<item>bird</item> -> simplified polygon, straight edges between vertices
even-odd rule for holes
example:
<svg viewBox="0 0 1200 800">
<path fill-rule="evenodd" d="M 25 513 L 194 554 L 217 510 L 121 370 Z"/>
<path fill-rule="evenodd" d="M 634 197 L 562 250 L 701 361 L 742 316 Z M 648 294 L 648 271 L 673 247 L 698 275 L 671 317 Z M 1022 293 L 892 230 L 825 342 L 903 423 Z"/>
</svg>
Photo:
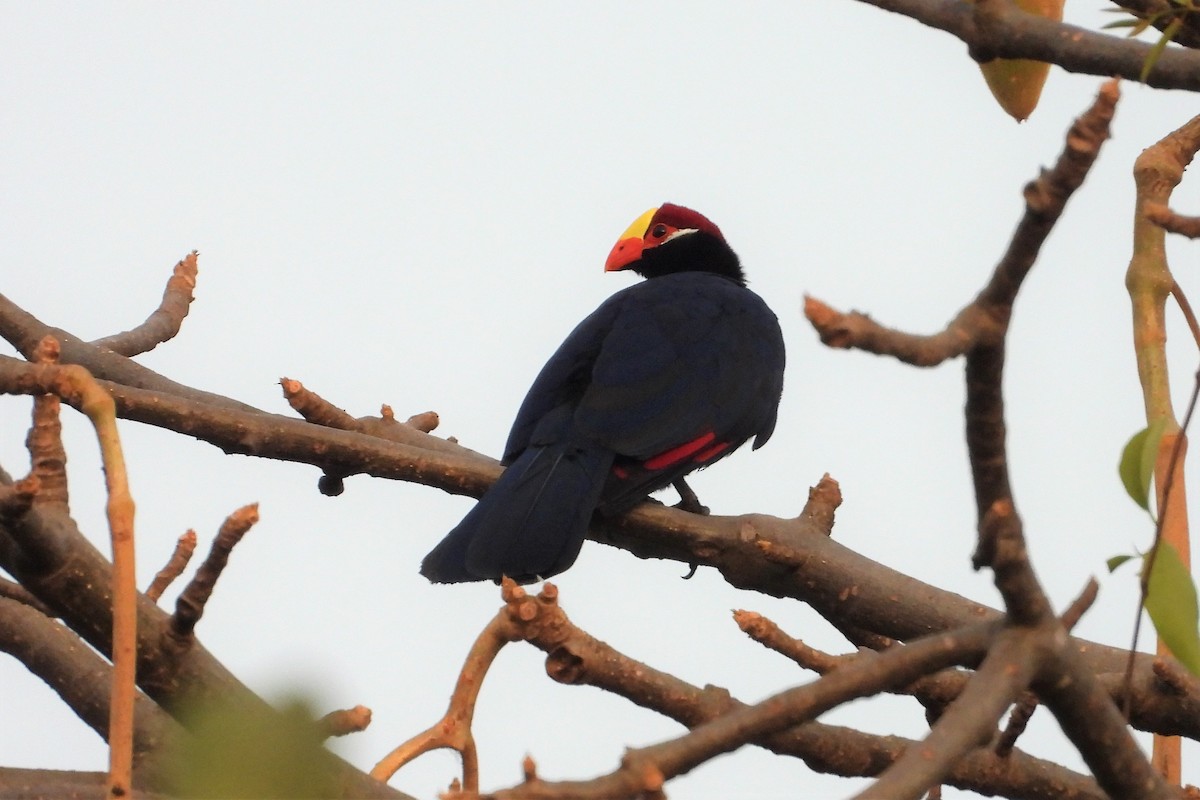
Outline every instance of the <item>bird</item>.
<svg viewBox="0 0 1200 800">
<path fill-rule="evenodd" d="M 605 272 L 631 270 L 646 279 L 613 294 L 571 332 L 540 371 L 524 398 L 511 429 L 501 462 L 506 469 L 466 516 L 422 561 L 420 572 L 434 584 L 510 579 L 527 584 L 561 573 L 575 563 L 594 512 L 609 518 L 629 510 L 654 492 L 675 484 L 684 498 L 696 499 L 682 480 L 689 472 L 712 465 L 753 438 L 753 450 L 765 444 L 775 429 L 783 385 L 785 350 L 778 318 L 749 287 L 741 263 L 718 227 L 702 213 L 666 202 L 638 217 L 612 247 L 605 264 Z"/>
</svg>

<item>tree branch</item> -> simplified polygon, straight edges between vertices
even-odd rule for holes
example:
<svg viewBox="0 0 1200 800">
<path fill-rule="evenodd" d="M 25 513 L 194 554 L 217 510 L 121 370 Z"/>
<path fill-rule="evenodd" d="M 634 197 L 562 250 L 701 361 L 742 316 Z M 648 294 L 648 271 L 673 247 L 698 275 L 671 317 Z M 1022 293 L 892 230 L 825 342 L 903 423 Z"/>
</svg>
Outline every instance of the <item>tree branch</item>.
<svg viewBox="0 0 1200 800">
<path fill-rule="evenodd" d="M 551 596 L 529 597 L 523 593 L 510 595 L 505 611 L 528 642 L 547 653 L 546 673 L 561 683 L 596 686 L 694 728 L 723 715 L 751 708 L 732 698 L 726 690 L 711 685 L 702 689 L 630 658 L 572 625 Z M 1016 751 L 1009 760 L 985 750 L 974 750 L 957 762 L 945 779 L 948 784 L 977 792 L 1038 800 L 1100 798 L 1104 796 L 1090 778 Z M 811 721 L 754 741 L 774 752 L 801 757 L 813 770 L 845 776 L 874 776 L 918 744 L 898 737 L 873 735 Z M 493 795 L 498 798 L 560 798 L 597 796 L 598 784 L 591 782 L 537 782 Z M 971 651 L 978 643 L 970 638 L 993 629 L 990 625 L 976 625 L 960 639 L 932 637 L 905 658 L 919 656 L 921 649 L 953 641 Z M 858 679 L 845 675 L 821 690 L 798 687 L 805 691 L 838 692 Z M 616 779 L 607 776 L 599 786 L 611 787 Z M 858 670 L 869 673 L 865 660 Z"/>
<path fill-rule="evenodd" d="M 977 671 L 968 682 L 961 695 L 944 711 L 923 743 L 908 750 L 869 787 L 857 796 L 858 800 L 897 800 L 901 798 L 918 798 L 932 787 L 941 784 L 943 778 L 961 758 L 974 749 L 986 746 L 995 734 L 997 722 L 1014 700 L 1022 694 L 1037 672 L 1039 660 L 1029 657 L 1038 650 L 1036 639 L 1042 636 L 1053 635 L 1053 631 L 1009 627 L 1001 633 Z"/>
<path fill-rule="evenodd" d="M 111 565 L 76 528 L 72 519 L 59 512 L 32 507 L 17 516 L 0 513 L 0 566 L 19 580 L 31 592 L 61 615 L 65 623 L 103 654 L 109 652 L 111 631 Z M 230 673 L 192 637 L 182 640 L 172 634 L 169 616 L 146 597 L 138 595 L 138 686 L 172 716 L 181 713 L 190 703 L 215 706 L 232 703 L 249 715 L 260 715 L 273 722 L 278 714 Z M 406 797 L 389 787 L 373 780 L 325 749 L 314 747 L 312 757 L 337 781 L 341 795 L 348 797 Z"/>
<path fill-rule="evenodd" d="M 950 33 L 966 44 L 972 57 L 980 62 L 996 58 L 1029 59 L 1058 65 L 1071 72 L 1137 81 L 1152 46 L 1136 40 L 1121 38 L 1050 20 L 1020 10 L 1015 3 L 980 0 L 972 4 L 960 0 L 859 0 L 870 5 L 911 18 L 929 27 Z M 1169 46 L 1160 57 L 1144 83 L 1155 88 L 1200 91 L 1200 52 Z"/>
<path fill-rule="evenodd" d="M 178 333 L 193 301 L 198 269 L 198 252 L 194 251 L 176 264 L 166 287 L 159 307 L 138 327 L 120 334 L 116 334 L 93 341 L 93 345 L 127 356 L 142 354 L 171 339 Z"/>
<path fill-rule="evenodd" d="M 21 661 L 32 673 L 46 682 L 72 711 L 101 737 L 107 739 L 112 690 L 110 664 L 81 642 L 78 636 L 34 609 L 16 601 L 0 598 L 0 649 Z M 149 698 L 139 692 L 134 703 L 134 752 L 138 784 L 161 786 L 169 774 L 163 769 L 172 753 L 178 753 L 183 730 Z"/>
</svg>

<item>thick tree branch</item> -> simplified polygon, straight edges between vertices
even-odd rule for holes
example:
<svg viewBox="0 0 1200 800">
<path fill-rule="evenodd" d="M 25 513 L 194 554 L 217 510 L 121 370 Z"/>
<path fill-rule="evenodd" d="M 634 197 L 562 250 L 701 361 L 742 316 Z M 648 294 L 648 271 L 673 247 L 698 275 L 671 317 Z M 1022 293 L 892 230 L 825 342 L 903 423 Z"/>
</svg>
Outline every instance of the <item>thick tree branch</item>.
<svg viewBox="0 0 1200 800">
<path fill-rule="evenodd" d="M 731 713 L 757 715 L 718 686 L 697 687 L 628 657 L 572 625 L 550 595 L 526 596 L 523 591 L 509 595 L 505 611 L 525 640 L 547 653 L 547 673 L 562 683 L 590 685 L 612 692 L 694 728 Z M 754 742 L 775 752 L 800 757 L 815 770 L 845 776 L 871 776 L 879 773 L 917 743 L 897 737 L 876 736 L 811 721 L 758 739 Z M 973 750 L 955 764 L 946 778 L 948 784 L 979 792 L 1033 800 L 1104 797 L 1091 779 L 1019 752 L 1004 760 L 985 750 Z M 602 793 L 611 788 L 626 790 L 648 776 L 632 769 L 626 777 L 609 776 L 593 781 L 544 783 L 539 780 L 493 796 L 500 798 L 557 798 L 611 796 Z M 974 626 L 962 639 L 932 637 L 908 655 L 896 654 L 899 659 L 919 658 L 923 649 L 954 641 L 971 653 L 978 644 L 971 636 L 990 636 L 991 625 Z M 814 699 L 824 692 L 841 693 L 859 679 L 851 672 L 817 690 L 814 683 L 791 691 Z M 874 668 L 864 660 L 854 671 L 869 675 Z"/>
<path fill-rule="evenodd" d="M 111 642 L 111 565 L 76 528 L 74 522 L 64 514 L 34 507 L 17 516 L 0 514 L 0 566 L 14 576 L 96 649 L 107 654 Z M 212 705 L 234 703 L 247 714 L 259 714 L 274 722 L 277 713 L 240 682 L 206 651 L 194 637 L 181 640 L 172 634 L 169 616 L 146 597 L 138 596 L 138 686 L 173 716 L 187 710 L 189 704 Z M 328 751 L 314 747 L 313 758 L 336 779 L 343 797 L 404 797 L 396 791 L 370 778 Z"/>
<path fill-rule="evenodd" d="M 1147 760 L 1132 737 L 1117 706 L 1077 653 L 1070 648 L 1058 646 L 1050 650 L 1044 666 L 1033 686 L 1042 702 L 1055 716 L 1063 730 L 1078 749 L 1099 783 L 1112 798 L 1175 798 L 1177 794 Z"/>
<path fill-rule="evenodd" d="M 16 601 L 0 598 L 0 649 L 18 659 L 35 675 L 47 683 L 78 716 L 102 738 L 107 738 L 109 713 L 112 694 L 111 665 L 84 644 L 76 634 L 32 608 Z M 161 769 L 167 753 L 176 752 L 183 730 L 149 698 L 139 693 L 135 701 L 134 724 L 135 761 L 140 775 L 148 757 L 156 764 L 149 768 L 153 776 L 152 781 L 161 781 L 166 775 Z"/>
<path fill-rule="evenodd" d="M 4 800 L 92 800 L 103 794 L 107 778 L 106 773 L 94 772 L 13 768 L 0 766 L 0 786 L 4 787 Z M 178 800 L 176 796 L 140 788 L 135 782 L 134 791 L 129 795 L 128 800 Z"/>
<path fill-rule="evenodd" d="M 959 0 L 859 0 L 870 5 L 909 17 L 927 26 L 948 32 L 965 42 L 973 58 L 982 62 L 995 58 L 1028 59 L 1056 64 L 1071 72 L 1137 81 L 1152 45 L 1138 41 L 1095 32 L 1069 24 L 1055 22 L 1020 10 L 1015 3 L 986 0 L 970 3 Z M 1200 52 L 1169 46 L 1162 54 L 1147 78 L 1146 85 L 1158 88 L 1200 91 Z"/>
<path fill-rule="evenodd" d="M 974 676 L 969 680 L 960 697 L 947 708 L 924 741 L 908 750 L 872 785 L 858 795 L 859 800 L 898 800 L 902 798 L 918 798 L 931 788 L 941 784 L 943 778 L 961 758 L 974 749 L 986 746 L 992 739 L 998 721 L 1013 701 L 1023 693 L 1038 670 L 1038 660 L 1030 656 L 1038 652 L 1037 637 L 1055 635 L 1052 630 L 1010 628 L 1001 633 Z"/>
<path fill-rule="evenodd" d="M 53 336 L 60 345 L 59 363 L 83 366 L 97 379 L 121 382 L 126 385 L 158 391 L 169 392 L 177 396 L 208 402 L 213 405 L 250 411 L 258 411 L 254 407 L 216 394 L 192 388 L 170 380 L 116 352 L 83 341 L 65 330 L 46 325 L 0 293 L 0 337 L 8 341 L 25 357 L 32 360 L 39 342 L 47 336 Z"/>
<path fill-rule="evenodd" d="M 702 517 L 646 503 L 617 519 L 596 521 L 589 537 L 639 555 L 714 566 L 733 586 L 806 601 L 837 625 L 876 632 L 900 641 L 997 617 L 996 610 L 910 578 L 849 550 L 826 535 L 826 512 L 792 521 L 761 515 Z M 444 440 L 411 430 L 414 441 L 429 441 L 430 449 L 387 442 L 361 434 L 320 427 L 277 415 L 243 412 L 180 399 L 168 395 L 106 383 L 122 416 L 201 438 L 227 451 L 323 466 L 334 462 L 348 474 L 362 473 L 421 483 L 455 493 L 479 496 L 501 472 L 497 463 Z M 1139 657 L 1133 720 L 1140 728 L 1200 732 L 1200 719 L 1182 712 L 1179 698 L 1167 698 L 1154 684 L 1149 655 Z M 1075 642 L 1098 673 L 1119 673 L 1124 667 L 1125 651 L 1091 642 Z M 26 369 L 27 363 L 0 356 L 0 387 L 8 370 Z M 1200 693 L 1187 706 L 1200 707 Z"/>
</svg>

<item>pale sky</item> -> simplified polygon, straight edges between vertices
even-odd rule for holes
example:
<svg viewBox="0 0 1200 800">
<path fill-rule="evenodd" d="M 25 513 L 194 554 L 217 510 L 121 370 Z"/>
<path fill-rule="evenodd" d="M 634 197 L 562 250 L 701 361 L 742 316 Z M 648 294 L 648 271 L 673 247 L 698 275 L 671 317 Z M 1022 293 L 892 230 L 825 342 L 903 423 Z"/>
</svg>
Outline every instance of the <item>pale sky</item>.
<svg viewBox="0 0 1200 800">
<path fill-rule="evenodd" d="M 637 214 L 668 199 L 704 212 L 720 226 L 784 328 L 790 358 L 778 427 L 768 446 L 727 459 L 692 482 L 713 513 L 798 514 L 809 487 L 828 471 L 843 487 L 834 537 L 855 550 L 924 581 L 997 605 L 990 574 L 970 571 L 975 518 L 962 432 L 962 364 L 924 370 L 821 346 L 800 312 L 804 293 L 913 331 L 937 331 L 985 282 L 1022 210 L 1021 187 L 1058 156 L 1068 124 L 1090 103 L 1102 81 L 1052 71 L 1040 109 L 1019 127 L 1000 111 L 958 40 L 856 2 L 814 3 L 259 3 L 85 4 L 3 2 L 0 32 L 0 291 L 44 320 L 89 339 L 133 327 L 156 306 L 173 264 L 193 248 L 202 252 L 196 302 L 179 338 L 139 360 L 173 379 L 286 414 L 277 379 L 291 376 L 353 414 L 439 412 L 442 435 L 497 456 L 527 384 L 576 322 L 635 277 L 601 272 L 609 247 Z M 426 487 L 355 477 L 337 499 L 319 495 L 315 468 L 233 456 L 174 434 L 128 422 L 121 428 L 136 499 L 139 572 L 144 587 L 188 527 L 206 544 L 229 511 L 258 500 L 263 518 L 235 552 L 197 631 L 206 647 L 267 698 L 305 690 L 326 710 L 363 704 L 375 710 L 372 727 L 333 746 L 362 769 L 440 717 L 469 644 L 501 604 L 494 585 L 431 587 L 417 572 L 419 561 L 473 502 Z M 1195 98 L 1128 85 L 1101 159 L 1047 244 L 1015 308 L 1006 375 L 1012 476 L 1036 569 L 1060 608 L 1096 574 L 1102 594 L 1077 631 L 1114 646 L 1128 643 L 1135 607 L 1133 569 L 1105 576 L 1104 559 L 1149 544 L 1150 524 L 1120 489 L 1115 467 L 1122 444 L 1143 424 L 1125 290 L 1136 154 L 1195 113 Z M 812 679 L 739 632 L 729 609 L 759 610 L 814 646 L 845 653 L 847 643 L 807 607 L 729 588 L 711 569 L 684 583 L 685 568 L 587 542 L 575 567 L 554 579 L 573 621 L 630 656 L 695 683 L 722 685 L 747 702 Z M 681 727 L 613 696 L 548 680 L 540 651 L 518 644 L 503 652 L 484 688 L 476 719 L 484 790 L 514 785 L 527 752 L 544 778 L 587 778 L 616 768 L 623 749 L 679 735 Z M 43 685 L 12 660 L 0 660 L 0 764 L 102 770 L 105 746 Z M 668 785 L 672 798 L 846 797 L 857 784 L 811 773 L 802 763 L 746 747 Z M 108 552 L 97 448 L 80 416 L 66 411 L 73 511 L 88 536 Z M 886 699 L 830 713 L 823 719 L 918 738 L 928 729 L 915 700 Z M 0 466 L 22 474 L 29 399 L 0 397 Z M 456 757 L 437 753 L 402 770 L 392 785 L 431 798 L 455 776 Z M 1043 709 L 1019 746 L 1080 768 Z M 1180 410 L 1197 358 L 1176 314 L 1171 342 Z M 1173 267 L 1184 288 L 1200 299 L 1194 246 L 1172 242 Z M 1112 20 L 1096 2 L 1071 2 L 1067 19 L 1094 28 Z M 1196 186 L 1185 181 L 1175 198 L 1196 212 Z"/>
</svg>

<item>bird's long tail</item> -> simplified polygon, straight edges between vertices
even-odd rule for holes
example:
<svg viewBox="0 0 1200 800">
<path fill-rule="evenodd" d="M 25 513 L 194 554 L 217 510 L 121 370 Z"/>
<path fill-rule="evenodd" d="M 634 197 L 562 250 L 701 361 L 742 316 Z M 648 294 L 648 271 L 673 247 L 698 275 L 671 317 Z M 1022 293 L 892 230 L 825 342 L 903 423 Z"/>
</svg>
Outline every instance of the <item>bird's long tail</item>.
<svg viewBox="0 0 1200 800">
<path fill-rule="evenodd" d="M 421 573 L 434 583 L 452 583 L 491 579 L 498 582 L 503 575 L 525 584 L 566 570 L 578 556 L 588 525 L 612 465 L 613 452 L 584 443 L 557 443 L 541 447 L 529 447 L 503 474 L 459 524 L 422 560 Z"/>
</svg>

